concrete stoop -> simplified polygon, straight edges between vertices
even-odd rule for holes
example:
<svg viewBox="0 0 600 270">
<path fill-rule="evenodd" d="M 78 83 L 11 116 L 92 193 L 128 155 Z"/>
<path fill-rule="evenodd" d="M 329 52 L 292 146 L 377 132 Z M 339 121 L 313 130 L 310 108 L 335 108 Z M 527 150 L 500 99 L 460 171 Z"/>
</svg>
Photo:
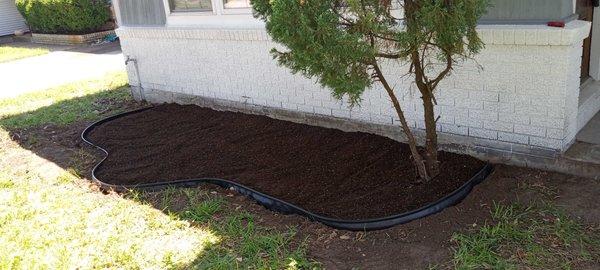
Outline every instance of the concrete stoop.
<svg viewBox="0 0 600 270">
<path fill-rule="evenodd" d="M 584 142 L 578 141 L 564 154 L 565 158 L 580 162 L 584 162 L 586 163 L 600 165 L 600 144 L 595 144 Z"/>
<path fill-rule="evenodd" d="M 598 154 L 600 150 L 600 146 L 596 145 L 596 155 L 595 159 L 582 159 L 567 153 L 562 157 L 558 160 L 554 166 L 558 168 L 557 171 L 580 176 L 588 177 L 596 180 L 600 180 L 600 164 L 598 161 Z M 588 147 L 582 144 L 577 146 L 576 149 L 581 149 L 578 147 Z"/>
<path fill-rule="evenodd" d="M 600 179 L 600 113 L 595 113 L 591 119 L 579 132 L 576 137 L 576 142 L 564 153 L 563 157 L 575 163 L 581 164 L 581 170 L 587 170 L 591 173 L 590 177 L 597 179 Z"/>
<path fill-rule="evenodd" d="M 596 180 L 600 180 L 600 145 L 593 145 L 581 142 L 576 142 L 568 151 L 562 154 L 557 154 L 553 156 L 539 155 L 515 152 L 509 153 L 503 153 L 504 151 L 498 150 L 478 151 L 476 148 L 475 151 L 459 151 L 493 163 L 512 165 L 558 172 L 583 177 L 590 178 Z M 453 152 L 458 152 L 447 148 L 442 145 L 442 149 Z"/>
</svg>

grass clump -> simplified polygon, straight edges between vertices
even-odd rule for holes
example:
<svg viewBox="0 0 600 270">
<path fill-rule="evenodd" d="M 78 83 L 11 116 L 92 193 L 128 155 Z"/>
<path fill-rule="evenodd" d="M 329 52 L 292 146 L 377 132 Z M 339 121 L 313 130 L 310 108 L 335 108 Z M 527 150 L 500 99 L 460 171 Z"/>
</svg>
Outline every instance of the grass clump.
<svg viewBox="0 0 600 270">
<path fill-rule="evenodd" d="M 546 203 L 542 203 L 526 207 L 516 204 L 507 205 L 495 204 L 491 212 L 493 224 L 483 226 L 476 231 L 469 233 L 457 233 L 452 237 L 456 245 L 454 256 L 454 264 L 457 269 L 569 269 L 588 263 L 599 262 L 600 251 L 598 247 L 600 243 L 600 238 L 589 230 L 585 230 L 582 225 L 571 219 L 557 207 Z"/>
<path fill-rule="evenodd" d="M 258 269 L 315 269 L 319 268 L 319 264 L 306 258 L 306 248 L 303 243 L 297 246 L 292 245 L 296 236 L 296 232 L 292 229 L 283 232 L 262 227 L 255 223 L 254 216 L 245 212 L 238 212 L 229 214 L 223 219 L 212 224 L 211 228 L 223 237 L 223 242 L 228 243 L 225 245 L 215 245 L 206 250 L 204 257 L 193 264 L 196 269 L 247 269 L 251 268 Z"/>
<path fill-rule="evenodd" d="M 223 198 L 212 198 L 199 202 L 198 204 L 194 205 L 184 212 L 182 216 L 183 218 L 199 223 L 203 223 L 209 219 L 215 214 L 221 210 L 221 206 L 223 203 Z"/>
<path fill-rule="evenodd" d="M 49 53 L 49 49 L 39 48 L 28 48 L 20 47 L 4 46 L 0 46 L 0 63 L 8 62 L 11 61 L 25 58 L 30 57 L 42 55 Z"/>
<path fill-rule="evenodd" d="M 192 269 L 318 269 L 320 265 L 306 257 L 306 247 L 303 241 L 299 240 L 296 231 L 292 228 L 283 231 L 269 228 L 257 224 L 254 215 L 242 209 L 229 207 L 228 202 L 220 195 L 212 193 L 210 194 L 201 189 L 189 188 L 184 189 L 168 188 L 162 191 L 150 193 L 132 192 L 131 196 L 143 201 L 147 201 L 160 207 L 168 206 L 162 210 L 172 215 L 191 222 L 197 226 L 208 227 L 220 237 L 221 241 L 219 245 L 211 245 L 201 256 L 188 266 Z"/>
</svg>

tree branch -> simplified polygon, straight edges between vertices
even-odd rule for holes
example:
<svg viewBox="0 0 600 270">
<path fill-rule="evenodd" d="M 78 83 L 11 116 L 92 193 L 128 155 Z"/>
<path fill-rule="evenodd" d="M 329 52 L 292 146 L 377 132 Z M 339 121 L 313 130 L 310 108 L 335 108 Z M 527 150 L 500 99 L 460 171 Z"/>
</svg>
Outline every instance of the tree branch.
<svg viewBox="0 0 600 270">
<path fill-rule="evenodd" d="M 451 55 L 446 52 L 445 51 L 446 57 L 446 65 L 445 69 L 441 72 L 439 74 L 434 80 L 432 80 L 430 84 L 431 88 L 431 89 L 435 89 L 441 80 L 451 71 L 453 67 L 453 63 Z"/>
<path fill-rule="evenodd" d="M 398 54 L 394 54 L 380 53 L 376 53 L 376 57 L 386 58 L 391 59 L 399 59 L 400 57 L 400 55 Z"/>
</svg>

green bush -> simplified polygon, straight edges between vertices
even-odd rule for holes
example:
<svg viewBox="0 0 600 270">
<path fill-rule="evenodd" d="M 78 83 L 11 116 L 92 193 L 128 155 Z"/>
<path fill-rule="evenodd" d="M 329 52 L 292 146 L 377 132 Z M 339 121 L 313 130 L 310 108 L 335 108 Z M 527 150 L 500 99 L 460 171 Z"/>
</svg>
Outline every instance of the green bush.
<svg viewBox="0 0 600 270">
<path fill-rule="evenodd" d="M 36 33 L 42 33 L 79 34 L 93 32 L 100 29 L 110 18 L 110 12 L 108 0 L 16 0 L 16 6 L 27 22 L 31 30 Z"/>
</svg>

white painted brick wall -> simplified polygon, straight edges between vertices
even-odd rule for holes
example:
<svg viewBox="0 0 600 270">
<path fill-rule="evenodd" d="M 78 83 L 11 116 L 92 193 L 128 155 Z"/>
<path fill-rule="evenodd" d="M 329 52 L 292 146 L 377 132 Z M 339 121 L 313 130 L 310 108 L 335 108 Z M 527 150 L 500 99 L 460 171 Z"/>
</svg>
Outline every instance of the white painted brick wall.
<svg viewBox="0 0 600 270">
<path fill-rule="evenodd" d="M 447 133 L 560 150 L 564 150 L 575 136 L 579 85 L 579 71 L 582 41 L 589 29 L 589 24 L 575 21 L 560 29 L 537 26 L 491 26 L 478 29 L 486 47 L 475 59 L 484 68 L 479 70 L 473 61 L 459 64 L 453 74 L 441 83 L 437 92 L 438 104 L 435 115 L 440 115 L 438 130 Z M 148 88 L 235 101 L 388 125 L 399 124 L 388 97 L 378 84 L 364 93 L 361 106 L 349 108 L 347 103 L 333 99 L 329 90 L 321 87 L 314 80 L 291 74 L 287 69 L 278 66 L 269 53 L 270 49 L 279 46 L 271 42 L 264 30 L 218 30 L 187 28 L 122 28 L 118 31 L 124 54 L 137 59 L 142 85 Z M 407 68 L 405 64 L 387 61 L 381 65 L 395 87 L 409 121 L 413 127 L 423 128 L 421 99 L 410 78 L 402 77 Z M 131 64 L 128 69 L 132 86 L 138 82 Z"/>
</svg>

